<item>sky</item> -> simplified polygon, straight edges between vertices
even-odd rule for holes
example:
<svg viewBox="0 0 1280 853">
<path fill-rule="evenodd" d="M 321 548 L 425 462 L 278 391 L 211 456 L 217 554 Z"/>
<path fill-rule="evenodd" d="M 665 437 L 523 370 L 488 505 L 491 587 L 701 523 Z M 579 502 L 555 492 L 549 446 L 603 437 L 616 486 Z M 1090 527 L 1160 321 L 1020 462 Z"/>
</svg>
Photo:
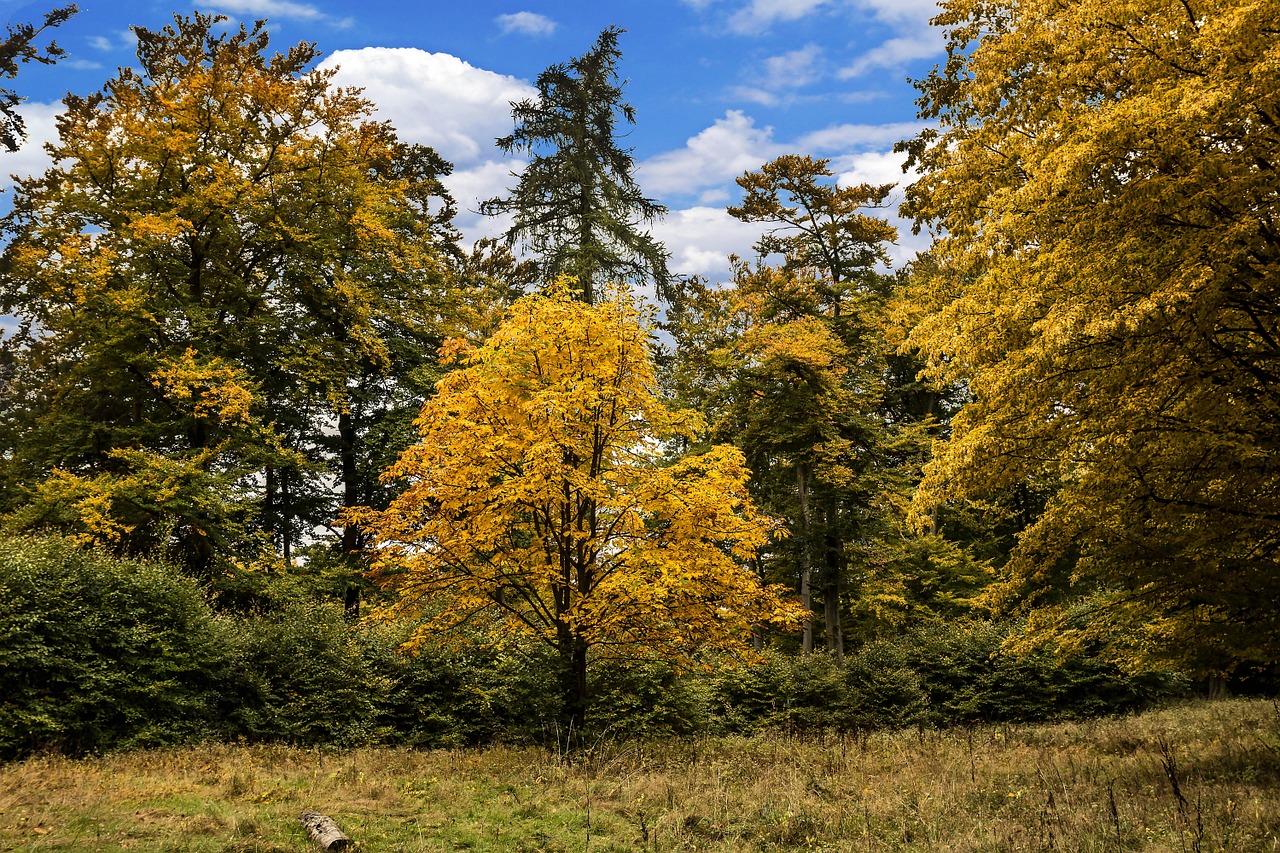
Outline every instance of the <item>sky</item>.
<svg viewBox="0 0 1280 853">
<path fill-rule="evenodd" d="M 911 79 L 922 77 L 945 57 L 942 31 L 927 24 L 936 11 L 933 0 L 597 0 L 590 2 L 519 0 L 362 0 L 205 0 L 182 6 L 171 0 L 78 0 L 80 12 L 52 34 L 68 55 L 55 66 L 25 65 L 12 85 L 23 97 L 30 139 L 20 152 L 0 155 L 0 174 L 32 174 L 49 166 L 41 146 L 56 133 L 54 122 L 64 94 L 90 95 L 136 59 L 132 25 L 155 30 L 196 11 L 226 15 L 233 24 L 266 18 L 276 51 L 301 41 L 314 42 L 341 85 L 360 86 L 405 141 L 431 145 L 455 166 L 448 185 L 460 205 L 458 223 L 467 241 L 503 231 L 503 223 L 477 214 L 478 200 L 506 194 L 523 163 L 503 155 L 493 140 L 512 131 L 510 102 L 534 95 L 533 81 L 543 69 L 586 52 L 606 26 L 620 26 L 621 72 L 637 120 L 620 142 L 632 150 L 642 191 L 670 210 L 651 230 L 672 254 L 671 270 L 724 281 L 730 253 L 749 258 L 762 226 L 736 222 L 724 210 L 741 197 L 733 178 L 787 152 L 828 158 L 841 183 L 898 183 L 890 201 L 901 202 L 904 176 L 893 144 L 919 131 Z M 890 251 L 897 266 L 927 246 L 927 236 L 913 235 L 892 209 L 881 214 L 899 224 L 900 240 Z M 0 0 L 0 17 L 9 23 L 40 21 L 52 4 Z"/>
</svg>

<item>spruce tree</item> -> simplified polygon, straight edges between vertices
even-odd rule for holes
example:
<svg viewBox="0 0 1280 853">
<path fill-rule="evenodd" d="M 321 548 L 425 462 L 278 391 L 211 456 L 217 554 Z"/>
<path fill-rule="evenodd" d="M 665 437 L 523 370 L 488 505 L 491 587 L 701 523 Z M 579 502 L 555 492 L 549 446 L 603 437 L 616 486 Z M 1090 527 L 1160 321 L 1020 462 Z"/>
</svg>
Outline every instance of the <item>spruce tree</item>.
<svg viewBox="0 0 1280 853">
<path fill-rule="evenodd" d="M 668 296 L 671 282 L 665 248 L 640 226 L 662 217 L 667 208 L 644 196 L 632 174 L 635 164 L 630 149 L 619 148 L 614 135 L 619 115 L 628 125 L 635 122 L 634 108 L 624 100 L 616 66 L 621 56 L 617 42 L 622 30 L 609 26 L 587 53 L 564 64 L 554 64 L 537 77 L 538 97 L 513 103 L 514 132 L 496 142 L 506 153 L 532 156 L 510 197 L 485 200 L 480 209 L 487 215 L 514 213 L 515 221 L 505 236 L 510 245 L 517 241 L 537 255 L 545 280 L 564 275 L 576 277 L 584 302 L 593 302 L 601 281 L 653 282 L 660 297 Z"/>
</svg>

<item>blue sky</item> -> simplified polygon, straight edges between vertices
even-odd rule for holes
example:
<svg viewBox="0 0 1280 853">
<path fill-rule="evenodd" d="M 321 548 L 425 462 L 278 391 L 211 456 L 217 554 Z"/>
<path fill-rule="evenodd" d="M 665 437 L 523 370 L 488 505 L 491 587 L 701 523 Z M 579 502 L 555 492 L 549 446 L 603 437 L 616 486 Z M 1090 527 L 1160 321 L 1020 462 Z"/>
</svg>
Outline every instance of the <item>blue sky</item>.
<svg viewBox="0 0 1280 853">
<path fill-rule="evenodd" d="M 502 230 L 502 223 L 473 214 L 477 199 L 503 193 L 522 164 L 499 153 L 492 140 L 511 131 L 509 102 L 532 93 L 531 82 L 543 68 L 584 52 L 606 25 L 622 26 L 623 73 L 638 120 L 624 142 L 634 149 L 642 189 L 671 209 L 654 231 L 673 253 L 673 270 L 723 278 L 729 252 L 747 255 L 760 229 L 732 221 L 723 210 L 739 196 L 732 178 L 784 152 L 828 157 L 843 181 L 904 181 L 893 143 L 918 129 L 910 77 L 921 77 L 943 58 L 942 32 L 926 23 L 935 12 L 933 0 L 599 0 L 592 2 L 385 0 L 207 0 L 190 6 L 152 0 L 79 0 L 80 13 L 53 34 L 69 55 L 55 67 L 24 66 L 15 86 L 25 97 L 31 139 L 20 153 L 0 157 L 4 173 L 29 173 L 47 166 L 39 147 L 50 135 L 63 93 L 90 94 L 134 58 L 131 24 L 156 29 L 196 9 L 247 22 L 266 17 L 274 46 L 282 50 L 299 41 L 315 41 L 343 85 L 360 85 L 406 140 L 433 145 L 457 167 L 450 186 L 464 211 L 458 221 L 469 239 Z M 0 15 L 9 22 L 38 21 L 51 4 L 0 0 Z M 904 228 L 894 257 L 901 263 L 925 245 Z"/>
</svg>

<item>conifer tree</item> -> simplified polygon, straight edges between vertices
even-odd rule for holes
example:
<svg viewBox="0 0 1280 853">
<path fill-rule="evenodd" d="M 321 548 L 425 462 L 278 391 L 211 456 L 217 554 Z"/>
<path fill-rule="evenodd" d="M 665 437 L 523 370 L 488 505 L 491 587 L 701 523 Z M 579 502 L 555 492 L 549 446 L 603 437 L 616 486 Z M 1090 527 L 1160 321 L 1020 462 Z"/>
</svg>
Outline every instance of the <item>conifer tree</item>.
<svg viewBox="0 0 1280 853">
<path fill-rule="evenodd" d="M 519 241 L 539 259 L 544 280 L 565 274 L 577 278 L 583 300 L 593 303 L 601 284 L 612 280 L 653 283 L 660 298 L 669 295 L 671 284 L 666 249 L 641 227 L 666 213 L 665 207 L 644 196 L 633 175 L 635 165 L 630 150 L 619 147 L 615 136 L 619 117 L 629 125 L 635 122 L 634 108 L 624 100 L 617 68 L 621 55 L 617 42 L 622 30 L 612 26 L 603 31 L 589 52 L 564 64 L 552 65 L 537 77 L 538 96 L 513 104 L 514 132 L 497 143 L 507 153 L 532 155 L 510 197 L 489 199 L 480 206 L 486 215 L 514 214 L 514 223 L 505 235 L 509 245 Z"/>
<path fill-rule="evenodd" d="M 40 48 L 35 45 L 36 39 L 47 29 L 60 26 L 79 10 L 75 4 L 49 10 L 40 26 L 29 23 L 10 25 L 5 36 L 0 39 L 0 79 L 11 79 L 16 78 L 20 64 L 33 61 L 43 64 L 52 64 L 66 54 L 54 41 Z M 0 87 L 0 146 L 9 151 L 16 151 L 25 138 L 25 123 L 15 107 L 24 100 L 15 90 Z"/>
</svg>

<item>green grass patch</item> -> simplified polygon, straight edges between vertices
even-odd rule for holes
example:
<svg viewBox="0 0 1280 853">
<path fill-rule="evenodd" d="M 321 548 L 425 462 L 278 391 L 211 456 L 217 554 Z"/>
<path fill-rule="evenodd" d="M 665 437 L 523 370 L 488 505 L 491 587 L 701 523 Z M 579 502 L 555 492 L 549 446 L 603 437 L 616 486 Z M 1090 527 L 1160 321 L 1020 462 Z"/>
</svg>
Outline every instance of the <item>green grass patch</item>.
<svg viewBox="0 0 1280 853">
<path fill-rule="evenodd" d="M 1008 851 L 1270 851 L 1280 848 L 1280 712 L 1270 701 L 1232 700 L 1179 705 L 1143 714 L 1052 725 L 983 725 L 799 739 L 772 735 L 597 744 L 568 760 L 544 749 L 503 747 L 469 750 L 362 749 L 346 751 L 226 745 L 122 753 L 88 760 L 40 757 L 0 767 L 0 850 L 268 853 L 309 849 L 297 815 L 308 807 L 329 814 L 367 851 L 530 851 Z"/>
</svg>

